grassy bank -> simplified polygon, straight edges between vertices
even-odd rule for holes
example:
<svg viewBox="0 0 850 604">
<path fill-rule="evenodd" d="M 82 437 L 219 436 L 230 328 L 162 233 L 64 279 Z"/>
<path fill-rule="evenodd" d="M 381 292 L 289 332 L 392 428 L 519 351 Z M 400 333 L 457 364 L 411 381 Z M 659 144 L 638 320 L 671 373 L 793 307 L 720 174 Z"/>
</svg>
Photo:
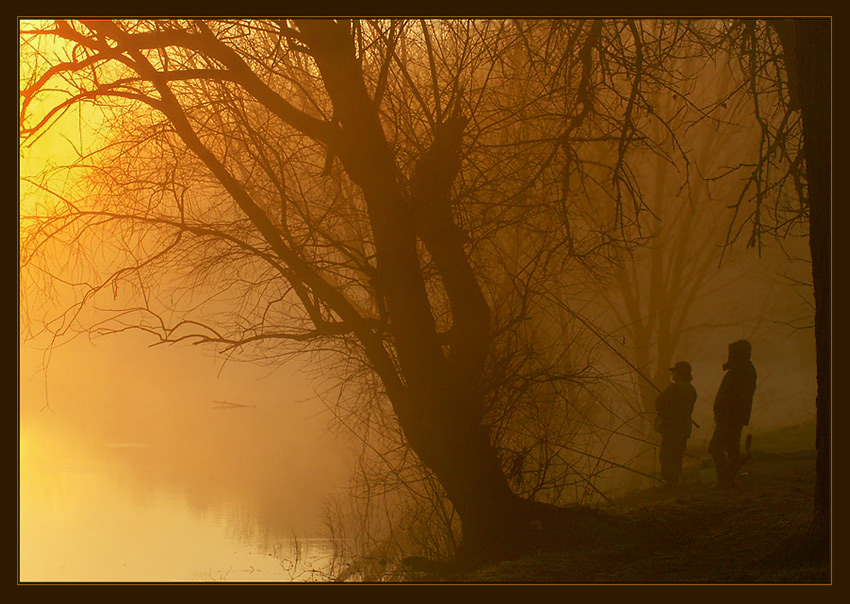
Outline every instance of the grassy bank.
<svg viewBox="0 0 850 604">
<path fill-rule="evenodd" d="M 807 532 L 813 513 L 814 466 L 813 434 L 808 426 L 755 435 L 749 470 L 740 478 L 738 487 L 731 491 L 713 491 L 708 488 L 714 480 L 714 472 L 709 459 L 691 460 L 684 474 L 682 487 L 676 490 L 653 488 L 631 493 L 605 508 L 619 520 L 616 531 L 594 545 L 569 548 L 555 552 L 542 552 L 450 578 L 454 581 L 528 583 L 532 582 L 621 583 L 829 583 L 830 573 L 827 547 L 812 545 Z"/>
</svg>

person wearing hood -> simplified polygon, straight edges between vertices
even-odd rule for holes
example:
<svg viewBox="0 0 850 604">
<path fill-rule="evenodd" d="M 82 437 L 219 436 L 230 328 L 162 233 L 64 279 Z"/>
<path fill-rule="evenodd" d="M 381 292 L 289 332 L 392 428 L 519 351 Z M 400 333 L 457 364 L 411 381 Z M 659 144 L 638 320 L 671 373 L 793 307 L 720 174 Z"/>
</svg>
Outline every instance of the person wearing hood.
<svg viewBox="0 0 850 604">
<path fill-rule="evenodd" d="M 670 369 L 673 382 L 656 399 L 656 421 L 655 428 L 661 435 L 661 442 L 659 454 L 661 473 L 665 486 L 672 487 L 678 484 L 687 442 L 691 434 L 692 414 L 697 395 L 692 383 L 691 366 L 686 362 L 678 362 Z"/>
<path fill-rule="evenodd" d="M 726 373 L 717 392 L 714 405 L 715 430 L 709 445 L 709 451 L 714 461 L 717 478 L 716 488 L 725 489 L 734 487 L 736 477 L 741 466 L 740 445 L 740 438 L 744 426 L 749 424 L 757 378 L 754 366 L 750 359 L 751 355 L 751 344 L 744 339 L 728 344 L 728 361 L 722 366 Z"/>
</svg>

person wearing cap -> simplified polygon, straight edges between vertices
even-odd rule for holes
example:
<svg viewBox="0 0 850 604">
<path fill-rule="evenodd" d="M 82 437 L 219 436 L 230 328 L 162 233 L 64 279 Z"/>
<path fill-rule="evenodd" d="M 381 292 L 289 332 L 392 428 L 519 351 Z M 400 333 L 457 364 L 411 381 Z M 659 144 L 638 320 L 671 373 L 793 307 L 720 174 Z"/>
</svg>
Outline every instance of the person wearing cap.
<svg viewBox="0 0 850 604">
<path fill-rule="evenodd" d="M 715 430 L 709 445 L 709 451 L 714 461 L 718 483 L 713 488 L 728 489 L 735 486 L 735 479 L 742 464 L 740 453 L 740 438 L 744 426 L 749 424 L 757 378 L 756 371 L 751 360 L 751 344 L 746 340 L 739 340 L 728 345 L 728 361 L 722 366 L 726 372 L 716 395 L 714 406 Z"/>
<path fill-rule="evenodd" d="M 677 486 L 682 469 L 682 464 L 687 442 L 690 437 L 692 422 L 691 418 L 697 395 L 692 383 L 691 364 L 680 360 L 670 369 L 673 382 L 658 397 L 656 401 L 657 414 L 655 428 L 661 434 L 661 442 L 659 455 L 662 478 L 666 486 Z"/>
</svg>

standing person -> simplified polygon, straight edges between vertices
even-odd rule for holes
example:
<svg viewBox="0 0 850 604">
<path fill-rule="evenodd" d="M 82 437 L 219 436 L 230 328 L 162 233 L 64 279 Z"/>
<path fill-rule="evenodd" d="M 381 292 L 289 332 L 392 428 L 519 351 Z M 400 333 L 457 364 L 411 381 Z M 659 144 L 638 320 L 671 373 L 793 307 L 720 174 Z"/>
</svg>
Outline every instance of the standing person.
<svg viewBox="0 0 850 604">
<path fill-rule="evenodd" d="M 686 362 L 678 362 L 670 369 L 673 383 L 660 394 L 656 401 L 657 416 L 655 429 L 661 434 L 660 459 L 662 478 L 666 486 L 677 486 L 682 469 L 682 464 L 687 442 L 691 434 L 691 417 L 697 395 L 692 383 L 691 366 Z"/>
<path fill-rule="evenodd" d="M 750 419 L 754 392 L 757 380 L 756 371 L 751 360 L 751 344 L 745 340 L 739 340 L 728 345 L 728 361 L 722 366 L 726 373 L 721 383 L 716 396 L 714 406 L 715 430 L 709 445 L 709 452 L 713 458 L 717 477 L 716 489 L 727 489 L 734 487 L 737 474 L 741 466 L 740 439 L 743 426 L 748 425 Z"/>
</svg>

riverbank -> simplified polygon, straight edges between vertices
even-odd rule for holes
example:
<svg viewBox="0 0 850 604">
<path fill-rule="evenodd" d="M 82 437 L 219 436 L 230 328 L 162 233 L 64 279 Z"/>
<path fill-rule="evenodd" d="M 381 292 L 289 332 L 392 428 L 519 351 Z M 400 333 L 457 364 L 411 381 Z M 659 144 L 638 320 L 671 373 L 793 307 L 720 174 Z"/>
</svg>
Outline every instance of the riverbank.
<svg viewBox="0 0 850 604">
<path fill-rule="evenodd" d="M 695 462 L 688 468 L 679 489 L 652 488 L 633 493 L 616 501 L 604 509 L 619 520 L 617 533 L 594 545 L 574 547 L 555 552 L 542 552 L 473 571 L 450 580 L 462 582 L 539 583 L 830 583 L 829 549 L 812 543 L 808 535 L 813 509 L 815 451 L 810 449 L 775 452 L 782 447 L 795 446 L 799 431 L 790 430 L 755 442 L 762 442 L 763 448 L 754 447 L 746 474 L 740 477 L 738 487 L 729 491 L 714 491 L 709 488 L 715 476 L 709 458 Z"/>
</svg>

